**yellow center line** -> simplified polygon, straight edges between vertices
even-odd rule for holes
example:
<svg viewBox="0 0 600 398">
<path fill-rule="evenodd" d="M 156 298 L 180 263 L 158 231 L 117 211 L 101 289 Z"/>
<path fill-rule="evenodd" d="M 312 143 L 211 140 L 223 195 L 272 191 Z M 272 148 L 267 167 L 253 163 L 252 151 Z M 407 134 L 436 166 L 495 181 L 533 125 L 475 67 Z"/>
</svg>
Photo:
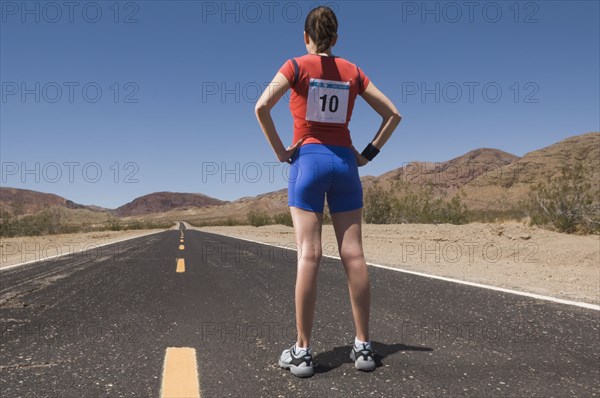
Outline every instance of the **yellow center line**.
<svg viewBox="0 0 600 398">
<path fill-rule="evenodd" d="M 199 377 L 197 368 L 196 349 L 188 347 L 168 347 L 166 350 L 162 377 L 161 394 L 161 398 L 201 398 L 201 393 L 200 395 Z"/>
<path fill-rule="evenodd" d="M 185 262 L 183 258 L 178 258 L 177 261 L 177 265 L 176 272 L 179 273 L 185 272 Z"/>
<path fill-rule="evenodd" d="M 179 246 L 179 250 L 184 250 L 184 245 L 182 244 L 180 245 Z"/>
</svg>

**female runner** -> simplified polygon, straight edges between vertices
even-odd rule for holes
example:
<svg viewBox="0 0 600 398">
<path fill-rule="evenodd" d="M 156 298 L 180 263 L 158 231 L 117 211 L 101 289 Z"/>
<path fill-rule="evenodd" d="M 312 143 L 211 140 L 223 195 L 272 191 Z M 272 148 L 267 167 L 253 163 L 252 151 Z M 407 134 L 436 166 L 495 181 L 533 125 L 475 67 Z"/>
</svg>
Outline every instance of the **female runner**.
<svg viewBox="0 0 600 398">
<path fill-rule="evenodd" d="M 283 351 L 278 364 L 300 378 L 314 375 L 310 343 L 317 293 L 317 274 L 322 252 L 321 241 L 324 201 L 326 196 L 338 245 L 340 257 L 346 272 L 356 332 L 350 356 L 358 370 L 370 371 L 376 368 L 369 336 L 370 296 L 370 283 L 363 252 L 361 227 L 363 200 L 363 191 L 357 167 L 366 165 L 379 152 L 401 120 L 401 116 L 394 105 L 369 79 L 358 66 L 340 57 L 332 55 L 332 47 L 336 44 L 338 24 L 336 16 L 330 8 L 321 6 L 311 10 L 305 21 L 304 40 L 308 54 L 288 61 L 283 65 L 256 104 L 255 110 L 258 121 L 269 143 L 280 161 L 291 163 L 288 185 L 288 200 L 294 227 L 298 252 L 298 260 L 295 293 L 297 340 L 292 347 Z M 353 146 L 348 127 L 357 94 L 361 96 L 384 119 L 370 144 L 360 154 Z M 290 87 L 293 91 L 290 98 L 290 109 L 294 120 L 293 143 L 286 149 L 283 145 L 269 112 Z"/>
</svg>

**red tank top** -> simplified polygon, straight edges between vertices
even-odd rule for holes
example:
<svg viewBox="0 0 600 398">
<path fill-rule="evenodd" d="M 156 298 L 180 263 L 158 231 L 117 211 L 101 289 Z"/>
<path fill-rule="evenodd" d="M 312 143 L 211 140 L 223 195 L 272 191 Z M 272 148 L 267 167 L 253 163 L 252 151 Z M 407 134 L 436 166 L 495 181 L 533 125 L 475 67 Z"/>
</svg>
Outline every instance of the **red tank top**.
<svg viewBox="0 0 600 398">
<path fill-rule="evenodd" d="M 292 60 L 288 60 L 279 70 L 288 80 L 292 89 L 290 100 L 290 110 L 294 120 L 293 145 L 301 138 L 305 138 L 302 144 L 313 143 L 351 147 L 352 143 L 348 126 L 352 113 L 356 97 L 364 92 L 370 81 L 366 75 L 354 64 L 340 57 L 331 57 L 312 54 L 307 54 L 295 59 L 298 65 L 298 78 L 294 86 L 295 68 Z"/>
</svg>

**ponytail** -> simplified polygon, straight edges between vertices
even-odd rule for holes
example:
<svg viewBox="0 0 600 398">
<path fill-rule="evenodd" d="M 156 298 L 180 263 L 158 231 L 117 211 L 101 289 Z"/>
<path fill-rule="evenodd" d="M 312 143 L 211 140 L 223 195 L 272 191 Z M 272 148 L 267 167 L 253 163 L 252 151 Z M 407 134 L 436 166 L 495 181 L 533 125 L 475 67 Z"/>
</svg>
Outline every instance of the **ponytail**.
<svg viewBox="0 0 600 398">
<path fill-rule="evenodd" d="M 334 12 L 329 7 L 321 6 L 310 11 L 305 22 L 305 31 L 317 46 L 317 53 L 323 52 L 329 49 L 337 37 L 338 22 Z"/>
</svg>

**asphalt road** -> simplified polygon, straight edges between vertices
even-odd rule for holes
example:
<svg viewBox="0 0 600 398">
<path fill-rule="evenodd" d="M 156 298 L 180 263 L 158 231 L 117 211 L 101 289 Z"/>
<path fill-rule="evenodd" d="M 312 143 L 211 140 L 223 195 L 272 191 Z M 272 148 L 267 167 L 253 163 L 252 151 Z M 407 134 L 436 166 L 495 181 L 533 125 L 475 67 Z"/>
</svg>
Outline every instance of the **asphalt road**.
<svg viewBox="0 0 600 398">
<path fill-rule="evenodd" d="M 344 270 L 339 260 L 324 258 L 321 265 L 316 316 L 312 344 L 317 373 L 309 379 L 298 379 L 276 365 L 280 352 L 295 341 L 293 298 L 296 252 L 193 230 L 184 231 L 184 247 L 181 251 L 180 231 L 170 230 L 80 253 L 0 271 L 0 395 L 4 397 L 160 397 L 166 348 L 187 347 L 194 349 L 201 397 L 444 397 L 600 397 L 600 336 L 598 311 L 566 305 L 371 267 L 372 299 L 371 337 L 379 366 L 371 373 L 357 372 L 348 356 L 354 332 Z M 178 259 L 184 259 L 184 272 L 177 272 Z"/>
</svg>

